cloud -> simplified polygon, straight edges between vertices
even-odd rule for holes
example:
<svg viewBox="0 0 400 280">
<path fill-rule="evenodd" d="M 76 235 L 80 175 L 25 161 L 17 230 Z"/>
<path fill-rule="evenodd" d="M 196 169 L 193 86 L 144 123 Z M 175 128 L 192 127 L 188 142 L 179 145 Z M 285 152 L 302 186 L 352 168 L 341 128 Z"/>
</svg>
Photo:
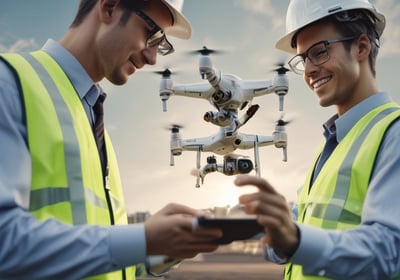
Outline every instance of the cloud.
<svg viewBox="0 0 400 280">
<path fill-rule="evenodd" d="M 272 17 L 276 12 L 275 8 L 273 6 L 271 1 L 269 0 L 268 1 L 262 0 L 252 0 L 251 2 L 249 1 L 237 1 L 235 4 L 252 13 L 270 16 Z"/>
<path fill-rule="evenodd" d="M 279 10 L 274 6 L 273 1 L 269 0 L 262 0 L 242 1 L 239 0 L 235 2 L 235 5 L 240 7 L 249 12 L 252 14 L 258 15 L 262 15 L 266 16 L 271 19 L 271 21 L 274 30 L 284 25 L 284 17 L 276 17 L 277 14 L 281 14 L 281 11 L 277 11 Z"/>
<path fill-rule="evenodd" d="M 386 27 L 382 39 L 382 48 L 380 54 L 383 57 L 387 56 L 400 55 L 400 49 L 398 45 L 400 41 L 400 5 L 397 0 L 377 0 L 375 4 L 378 9 L 385 15 L 386 19 Z"/>
<path fill-rule="evenodd" d="M 386 27 L 382 39 L 382 48 L 380 51 L 380 56 L 383 57 L 398 55 L 400 54 L 400 49 L 398 46 L 398 42 L 400 42 L 400 3 L 396 0 L 375 0 L 374 2 L 375 6 L 386 16 Z M 235 5 L 254 15 L 267 16 L 271 22 L 273 30 L 277 30 L 283 26 L 284 26 L 284 11 L 282 8 L 286 9 L 288 4 L 279 3 L 269 0 L 256 0 L 250 1 L 236 0 Z M 281 17 L 277 17 L 277 15 L 282 15 Z"/>
<path fill-rule="evenodd" d="M 37 45 L 35 39 L 31 38 L 29 39 L 19 39 L 14 42 L 10 45 L 8 46 L 4 44 L 0 43 L 0 52 L 17 52 L 29 50 L 35 48 Z"/>
</svg>

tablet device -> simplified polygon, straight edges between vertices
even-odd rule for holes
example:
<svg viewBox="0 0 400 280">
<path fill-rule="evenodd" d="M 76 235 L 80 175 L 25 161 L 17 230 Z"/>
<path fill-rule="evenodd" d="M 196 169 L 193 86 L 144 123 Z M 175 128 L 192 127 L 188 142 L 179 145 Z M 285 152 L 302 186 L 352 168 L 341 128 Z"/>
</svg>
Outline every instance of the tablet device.
<svg viewBox="0 0 400 280">
<path fill-rule="evenodd" d="M 199 217 L 196 221 L 197 226 L 217 228 L 221 229 L 223 232 L 223 236 L 219 239 L 217 241 L 218 244 L 227 244 L 237 240 L 246 240 L 251 238 L 257 235 L 257 234 L 264 233 L 264 228 L 259 224 L 255 218 L 217 218 Z"/>
</svg>

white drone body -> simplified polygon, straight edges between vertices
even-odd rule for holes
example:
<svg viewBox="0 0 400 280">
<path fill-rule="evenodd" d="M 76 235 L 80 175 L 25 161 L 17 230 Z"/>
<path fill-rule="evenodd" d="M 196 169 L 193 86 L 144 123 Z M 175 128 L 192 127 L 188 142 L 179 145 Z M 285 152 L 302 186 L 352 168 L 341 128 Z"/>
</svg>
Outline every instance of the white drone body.
<svg viewBox="0 0 400 280">
<path fill-rule="evenodd" d="M 284 97 L 288 92 L 288 78 L 286 74 L 288 70 L 281 65 L 277 70 L 278 75 L 272 80 L 242 80 L 235 75 L 222 73 L 214 67 L 209 54 L 215 52 L 205 47 L 197 52 L 201 53 L 199 64 L 201 78 L 209 81 L 204 83 L 175 85 L 171 77 L 171 72 L 167 69 L 161 73 L 162 77 L 160 85 L 160 96 L 163 106 L 163 111 L 167 111 L 167 101 L 171 95 L 182 96 L 207 100 L 214 106 L 216 111 L 205 112 L 203 119 L 219 127 L 216 133 L 207 137 L 187 139 L 182 139 L 179 131 L 181 127 L 174 124 L 171 129 L 171 141 L 170 145 L 171 157 L 170 166 L 174 165 L 174 157 L 181 155 L 183 151 L 197 151 L 197 178 L 196 187 L 200 186 L 199 182 L 204 180 L 206 174 L 216 171 L 229 175 L 249 173 L 253 168 L 260 177 L 259 156 L 258 147 L 273 145 L 278 148 L 282 148 L 284 153 L 283 160 L 287 161 L 287 135 L 285 129 L 286 122 L 281 119 L 278 121 L 274 132 L 269 136 L 253 134 L 247 134 L 239 132 L 239 128 L 245 124 L 257 111 L 259 107 L 257 104 L 252 105 L 252 98 L 274 93 L 279 97 L 279 111 L 283 113 Z M 250 159 L 231 154 L 238 149 L 254 149 L 254 155 L 255 163 L 254 168 Z M 208 152 L 224 156 L 223 164 L 218 164 L 215 157 L 209 157 L 205 166 L 201 167 L 201 152 Z M 239 112 L 247 108 L 246 112 L 239 117 Z"/>
</svg>

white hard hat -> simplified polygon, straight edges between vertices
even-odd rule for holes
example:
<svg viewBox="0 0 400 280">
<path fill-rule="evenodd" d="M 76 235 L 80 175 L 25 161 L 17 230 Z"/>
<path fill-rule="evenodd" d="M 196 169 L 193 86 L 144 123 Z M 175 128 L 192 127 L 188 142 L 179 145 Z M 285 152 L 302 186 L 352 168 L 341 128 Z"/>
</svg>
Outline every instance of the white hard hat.
<svg viewBox="0 0 400 280">
<path fill-rule="evenodd" d="M 191 37 L 191 33 L 192 31 L 191 26 L 188 20 L 183 16 L 182 11 L 184 0 L 162 0 L 162 1 L 169 9 L 173 17 L 173 24 L 172 26 L 165 29 L 165 33 L 170 36 L 177 37 L 183 39 L 188 39 Z"/>
<path fill-rule="evenodd" d="M 308 25 L 325 17 L 344 11 L 358 9 L 366 9 L 374 15 L 376 19 L 374 23 L 376 31 L 379 37 L 381 36 L 385 27 L 385 17 L 367 0 L 291 0 L 288 7 L 286 18 L 286 35 L 277 41 L 276 48 L 291 53 L 296 53 L 296 49 L 292 47 L 292 38 L 300 29 Z"/>
</svg>

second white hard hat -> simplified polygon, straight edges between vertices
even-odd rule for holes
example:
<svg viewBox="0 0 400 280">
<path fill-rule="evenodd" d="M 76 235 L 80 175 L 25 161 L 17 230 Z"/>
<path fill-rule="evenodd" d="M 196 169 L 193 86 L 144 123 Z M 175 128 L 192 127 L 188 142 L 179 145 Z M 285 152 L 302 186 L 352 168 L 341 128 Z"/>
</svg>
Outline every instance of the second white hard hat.
<svg viewBox="0 0 400 280">
<path fill-rule="evenodd" d="M 385 26 L 385 17 L 367 0 L 291 0 L 288 7 L 286 18 L 286 35 L 279 39 L 276 44 L 276 48 L 291 53 L 296 53 L 296 49 L 292 47 L 292 38 L 300 29 L 316 21 L 328 16 L 344 11 L 358 9 L 364 9 L 370 11 L 375 18 L 374 25 L 379 37 L 381 36 Z"/>
<path fill-rule="evenodd" d="M 184 0 L 162 0 L 162 1 L 169 9 L 173 17 L 173 24 L 172 26 L 165 29 L 165 33 L 170 36 L 177 37 L 183 39 L 188 39 L 191 37 L 191 33 L 192 31 L 190 23 L 182 13 L 182 11 Z"/>
</svg>

